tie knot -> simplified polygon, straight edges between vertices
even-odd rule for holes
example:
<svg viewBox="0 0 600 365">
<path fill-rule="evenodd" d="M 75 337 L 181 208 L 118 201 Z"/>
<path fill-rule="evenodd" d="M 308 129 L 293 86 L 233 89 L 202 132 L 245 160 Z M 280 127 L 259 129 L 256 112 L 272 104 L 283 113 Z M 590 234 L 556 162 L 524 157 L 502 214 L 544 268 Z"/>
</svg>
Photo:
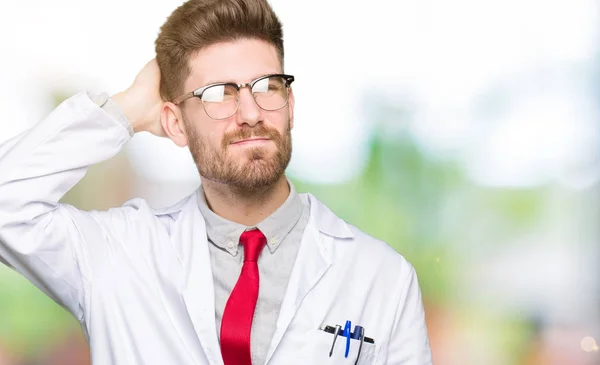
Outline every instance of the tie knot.
<svg viewBox="0 0 600 365">
<path fill-rule="evenodd" d="M 258 229 L 253 229 L 255 230 L 244 231 L 240 238 L 240 242 L 244 247 L 244 262 L 249 261 L 257 261 L 260 254 L 266 243 L 266 238 L 262 232 Z"/>
</svg>

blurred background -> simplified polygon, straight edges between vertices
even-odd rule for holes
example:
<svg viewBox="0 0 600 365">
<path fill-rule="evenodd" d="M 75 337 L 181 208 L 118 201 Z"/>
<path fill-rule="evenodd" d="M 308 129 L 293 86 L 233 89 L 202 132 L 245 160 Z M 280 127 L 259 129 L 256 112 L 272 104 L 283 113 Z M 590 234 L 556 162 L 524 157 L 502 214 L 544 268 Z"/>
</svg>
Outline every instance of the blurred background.
<svg viewBox="0 0 600 365">
<path fill-rule="evenodd" d="M 599 277 L 600 161 L 600 4 L 594 0 L 402 0 L 396 1 L 270 0 L 283 22 L 286 46 L 285 72 L 295 75 L 296 110 L 293 160 L 287 172 L 301 192 L 311 191 L 347 221 L 392 245 L 416 267 L 423 293 L 435 365 L 600 365 L 600 283 Z M 129 86 L 139 69 L 154 56 L 153 44 L 161 24 L 182 1 L 5 0 L 0 3 L 0 143 L 37 123 L 64 99 L 83 89 L 113 94 Z M 63 200 L 82 209 L 107 209 L 139 195 L 156 207 L 167 205 L 194 191 L 200 182 L 188 150 L 178 148 L 171 142 L 143 133 L 136 135 L 118 156 L 94 167 Z M 76 320 L 7 267 L 0 267 L 0 365 L 89 365 L 89 351 Z"/>
</svg>

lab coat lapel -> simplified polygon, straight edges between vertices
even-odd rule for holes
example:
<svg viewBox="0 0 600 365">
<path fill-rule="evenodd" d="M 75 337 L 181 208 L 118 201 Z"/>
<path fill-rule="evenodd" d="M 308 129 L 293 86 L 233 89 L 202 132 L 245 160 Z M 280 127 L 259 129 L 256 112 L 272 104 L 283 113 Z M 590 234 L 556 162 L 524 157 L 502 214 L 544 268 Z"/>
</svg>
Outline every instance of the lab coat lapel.
<svg viewBox="0 0 600 365">
<path fill-rule="evenodd" d="M 333 258 L 333 249 L 334 237 L 348 237 L 352 236 L 345 223 L 314 197 L 309 194 L 300 194 L 305 203 L 310 204 L 310 218 L 302 238 L 301 245 L 290 278 L 282 304 L 276 328 L 266 359 L 266 364 L 270 360 L 305 297 L 325 274 L 332 264 Z"/>
<path fill-rule="evenodd" d="M 188 276 L 183 291 L 183 297 L 196 333 L 203 349 L 211 365 L 223 365 L 223 362 L 216 332 L 214 298 L 214 285 L 204 219 L 197 208 L 188 210 L 187 219 L 191 220 L 186 224 L 190 227 L 189 238 L 191 244 L 189 248 Z"/>
</svg>

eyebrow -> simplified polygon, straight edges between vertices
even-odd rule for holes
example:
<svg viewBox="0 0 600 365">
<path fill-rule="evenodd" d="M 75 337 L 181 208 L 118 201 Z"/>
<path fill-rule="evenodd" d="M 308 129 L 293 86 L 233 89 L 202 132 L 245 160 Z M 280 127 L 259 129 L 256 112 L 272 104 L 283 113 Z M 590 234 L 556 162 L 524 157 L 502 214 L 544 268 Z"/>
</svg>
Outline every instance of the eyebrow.
<svg viewBox="0 0 600 365">
<path fill-rule="evenodd" d="M 234 80 L 230 79 L 226 80 L 208 80 L 208 81 L 204 83 L 202 87 L 214 84 L 225 83 L 229 83 L 238 84 L 238 82 Z M 274 72 L 262 73 L 250 79 L 248 82 L 252 81 L 264 76 L 274 74 L 280 74 L 284 72 L 276 71 L 272 71 Z"/>
</svg>

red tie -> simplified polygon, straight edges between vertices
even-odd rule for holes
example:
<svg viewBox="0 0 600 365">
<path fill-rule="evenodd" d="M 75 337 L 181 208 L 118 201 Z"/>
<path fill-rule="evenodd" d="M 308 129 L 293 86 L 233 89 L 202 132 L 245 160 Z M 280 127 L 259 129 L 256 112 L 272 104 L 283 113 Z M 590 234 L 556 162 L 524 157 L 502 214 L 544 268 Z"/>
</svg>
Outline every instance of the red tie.
<svg viewBox="0 0 600 365">
<path fill-rule="evenodd" d="M 223 315 L 221 327 L 220 342 L 222 355 L 225 365 L 252 365 L 251 358 L 250 339 L 252 322 L 259 291 L 259 274 L 257 260 L 266 242 L 266 238 L 259 229 L 244 231 L 240 238 L 240 242 L 244 247 L 244 263 L 238 280 L 226 304 Z"/>
</svg>

